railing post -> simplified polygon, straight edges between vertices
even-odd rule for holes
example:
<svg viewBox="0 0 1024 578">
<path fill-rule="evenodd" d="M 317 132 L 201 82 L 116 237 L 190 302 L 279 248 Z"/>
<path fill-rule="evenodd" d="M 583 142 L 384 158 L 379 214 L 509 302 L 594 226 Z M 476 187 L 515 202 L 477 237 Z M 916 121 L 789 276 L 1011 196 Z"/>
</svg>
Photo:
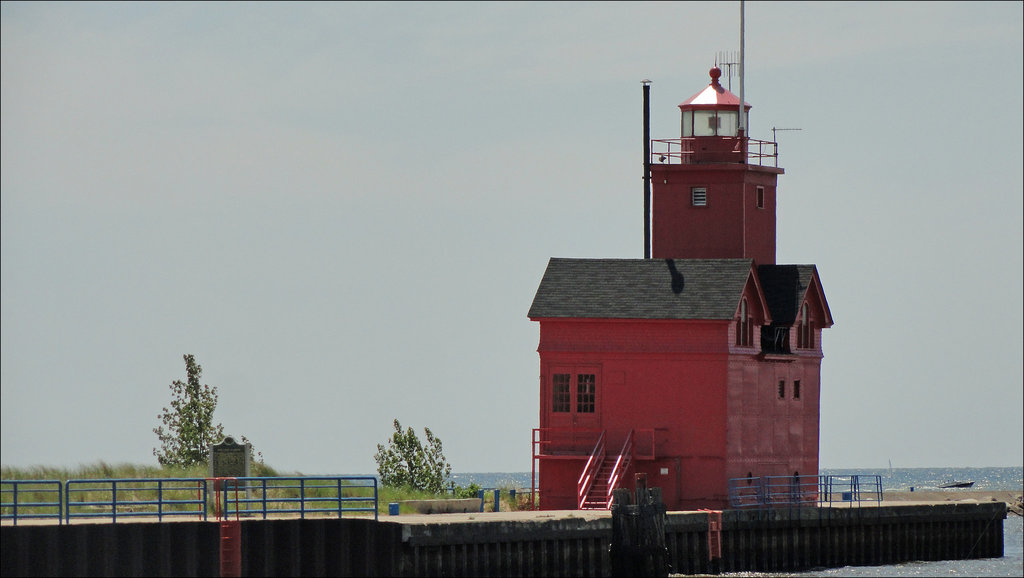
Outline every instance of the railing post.
<svg viewBox="0 0 1024 578">
<path fill-rule="evenodd" d="M 19 485 L 16 481 L 13 485 L 13 525 L 17 526 L 18 516 L 18 487 Z"/>
<path fill-rule="evenodd" d="M 341 478 L 339 477 L 336 481 L 337 487 L 338 509 L 338 516 L 339 518 L 343 517 L 343 500 L 342 491 Z"/>
<path fill-rule="evenodd" d="M 261 480 L 261 501 L 263 513 L 263 519 L 266 519 L 267 515 L 267 496 L 268 492 L 267 487 L 267 481 L 265 478 Z"/>
</svg>

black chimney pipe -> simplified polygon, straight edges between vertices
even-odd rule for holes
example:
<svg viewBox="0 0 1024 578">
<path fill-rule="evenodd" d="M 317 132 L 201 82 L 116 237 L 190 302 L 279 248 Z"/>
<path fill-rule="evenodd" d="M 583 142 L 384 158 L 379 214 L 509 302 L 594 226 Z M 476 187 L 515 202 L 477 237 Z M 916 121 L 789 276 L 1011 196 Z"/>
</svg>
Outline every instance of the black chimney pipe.
<svg viewBox="0 0 1024 578">
<path fill-rule="evenodd" d="M 650 81 L 645 79 L 643 83 L 643 126 L 644 174 L 643 178 L 644 182 L 644 259 L 651 259 L 651 179 L 650 156 Z"/>
</svg>

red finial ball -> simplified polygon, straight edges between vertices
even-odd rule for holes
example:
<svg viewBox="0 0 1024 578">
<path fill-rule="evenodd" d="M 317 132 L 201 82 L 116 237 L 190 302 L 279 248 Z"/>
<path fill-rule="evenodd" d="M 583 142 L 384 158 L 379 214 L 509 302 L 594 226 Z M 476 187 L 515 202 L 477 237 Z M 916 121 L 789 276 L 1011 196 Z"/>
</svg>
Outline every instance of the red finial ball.
<svg viewBox="0 0 1024 578">
<path fill-rule="evenodd" d="M 710 69 L 709 74 L 713 82 L 717 82 L 718 78 L 722 75 L 721 69 L 716 66 Z"/>
</svg>

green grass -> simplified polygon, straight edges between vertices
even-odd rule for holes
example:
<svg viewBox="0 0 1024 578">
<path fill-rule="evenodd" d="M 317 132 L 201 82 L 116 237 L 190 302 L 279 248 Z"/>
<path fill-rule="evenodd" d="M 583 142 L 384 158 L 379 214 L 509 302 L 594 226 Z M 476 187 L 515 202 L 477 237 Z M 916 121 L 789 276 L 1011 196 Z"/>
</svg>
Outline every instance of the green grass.
<svg viewBox="0 0 1024 578">
<path fill-rule="evenodd" d="M 83 464 L 73 468 L 64 468 L 44 466 L 36 466 L 25 468 L 17 468 L 6 466 L 0 467 L 0 476 L 4 480 L 58 480 L 65 481 L 71 479 L 129 479 L 144 478 L 148 479 L 165 478 L 205 478 L 209 476 L 209 467 L 206 463 L 196 465 L 189 468 L 167 467 L 156 465 L 144 465 L 123 463 L 111 464 L 101 461 L 94 464 Z M 251 466 L 251 476 L 256 477 L 270 477 L 279 475 L 275 469 L 263 464 L 256 463 Z"/>
<path fill-rule="evenodd" d="M 163 501 L 162 511 L 196 512 L 202 505 L 191 503 L 173 504 L 174 501 L 195 501 L 201 496 L 200 485 L 193 482 L 169 482 L 160 484 L 162 492 L 158 492 L 156 481 L 177 478 L 206 480 L 210 474 L 206 463 L 187 468 L 131 464 L 109 464 L 103 461 L 70 468 L 37 466 L 28 468 L 0 467 L 0 476 L 4 482 L 34 480 L 57 480 L 65 483 L 69 480 L 147 480 L 136 482 L 118 482 L 117 487 L 118 513 L 156 513 L 157 505 L 148 503 L 159 499 Z M 49 486 L 42 487 L 21 485 L 18 494 L 19 514 L 56 514 L 59 497 Z M 266 494 L 267 510 L 299 508 L 299 503 L 294 501 L 301 496 L 297 481 L 281 480 L 281 482 L 268 481 Z M 74 483 L 71 501 L 76 503 L 87 502 L 99 502 L 105 504 L 112 500 L 112 483 Z M 338 487 L 318 481 L 307 481 L 304 486 L 305 508 L 329 508 L 332 499 L 337 497 Z M 344 507 L 365 507 L 372 502 L 372 488 L 354 487 L 340 490 L 344 497 L 367 497 L 371 502 L 347 502 Z M 72 513 L 111 513 L 111 506 L 97 505 L 77 505 L 72 507 Z M 274 468 L 254 462 L 251 473 L 252 477 L 281 477 Z M 3 501 L 6 505 L 14 500 L 13 484 L 3 484 Z M 207 486 L 209 492 L 207 510 L 212 512 L 214 499 L 212 486 Z M 263 499 L 261 488 L 253 491 L 253 498 Z M 3 515 L 13 514 L 13 507 L 3 507 Z M 283 477 L 304 477 L 300 472 Z M 263 507 L 263 503 L 248 507 Z M 244 493 L 238 497 L 245 499 Z"/>
<path fill-rule="evenodd" d="M 72 468 L 38 466 L 25 468 L 0 467 L 0 476 L 4 481 L 25 480 L 66 480 L 111 479 L 140 479 L 151 480 L 173 478 L 206 479 L 210 471 L 205 463 L 188 468 L 168 467 L 122 463 L 112 465 L 102 461 L 93 464 L 85 464 Z M 446 499 L 454 497 L 451 492 L 433 493 L 406 487 L 395 488 L 378 486 L 378 514 L 388 515 L 389 503 L 410 500 Z M 118 484 L 118 500 L 141 502 L 156 499 L 155 483 Z M 501 511 L 513 511 L 529 508 L 529 495 L 520 494 L 514 504 L 509 499 L 508 488 L 501 488 Z M 57 498 L 53 493 L 21 491 L 18 500 L 19 504 L 56 502 Z M 251 473 L 253 477 L 303 477 L 301 473 L 280 474 L 272 467 L 255 462 Z M 75 493 L 74 501 L 110 501 L 110 490 L 96 490 Z M 296 488 L 268 489 L 267 499 L 296 499 L 300 491 Z M 195 489 L 182 488 L 164 492 L 164 500 L 194 499 L 197 493 Z M 329 498 L 337 493 L 335 488 L 312 488 L 307 484 L 306 498 L 315 497 Z M 372 498 L 372 488 L 353 487 L 342 491 L 343 495 Z M 475 485 L 464 488 L 456 488 L 455 498 L 476 498 L 479 490 Z M 19 506 L 19 513 L 51 513 L 56 509 L 45 506 L 29 508 Z M 299 507 L 293 502 L 270 502 L 267 510 Z M 493 511 L 493 491 L 486 491 L 484 512 Z M 134 507 L 128 504 L 124 511 L 153 511 L 156 507 L 140 504 Z M 10 502 L 14 497 L 5 490 L 2 502 Z M 89 508 L 81 505 L 72 511 L 80 512 Z M 321 506 L 315 502 L 306 504 L 307 508 Z M 353 502 L 354 507 L 364 507 L 368 504 Z M 195 508 L 195 505 L 182 505 L 181 509 Z M 2 509 L 4 514 L 10 514 L 10 507 Z M 91 507 L 98 511 L 103 508 Z"/>
</svg>

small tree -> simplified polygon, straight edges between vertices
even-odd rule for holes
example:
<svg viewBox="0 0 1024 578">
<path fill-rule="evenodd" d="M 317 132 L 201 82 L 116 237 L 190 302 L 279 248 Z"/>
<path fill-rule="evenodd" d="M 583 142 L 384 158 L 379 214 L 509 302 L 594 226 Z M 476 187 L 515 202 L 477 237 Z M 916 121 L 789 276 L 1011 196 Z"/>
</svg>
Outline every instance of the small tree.
<svg viewBox="0 0 1024 578">
<path fill-rule="evenodd" d="M 153 429 L 159 438 L 161 447 L 152 449 L 160 465 L 169 466 L 189 467 L 204 462 L 208 459 L 208 446 L 221 440 L 224 436 L 222 424 L 213 424 L 213 416 L 218 400 L 217 389 L 208 385 L 200 385 L 201 367 L 190 353 L 184 356 L 188 382 L 177 380 L 170 385 L 172 396 L 170 408 L 165 407 L 158 417 L 163 424 Z"/>
<path fill-rule="evenodd" d="M 427 444 L 425 448 L 411 427 L 403 431 L 398 418 L 393 421 L 395 432 L 389 439 L 387 445 L 378 444 L 375 459 L 378 465 L 378 474 L 384 486 L 393 487 L 405 486 L 436 493 L 443 491 L 445 482 L 450 477 L 451 468 L 443 454 L 441 440 L 434 435 L 429 428 L 424 428 Z"/>
</svg>

